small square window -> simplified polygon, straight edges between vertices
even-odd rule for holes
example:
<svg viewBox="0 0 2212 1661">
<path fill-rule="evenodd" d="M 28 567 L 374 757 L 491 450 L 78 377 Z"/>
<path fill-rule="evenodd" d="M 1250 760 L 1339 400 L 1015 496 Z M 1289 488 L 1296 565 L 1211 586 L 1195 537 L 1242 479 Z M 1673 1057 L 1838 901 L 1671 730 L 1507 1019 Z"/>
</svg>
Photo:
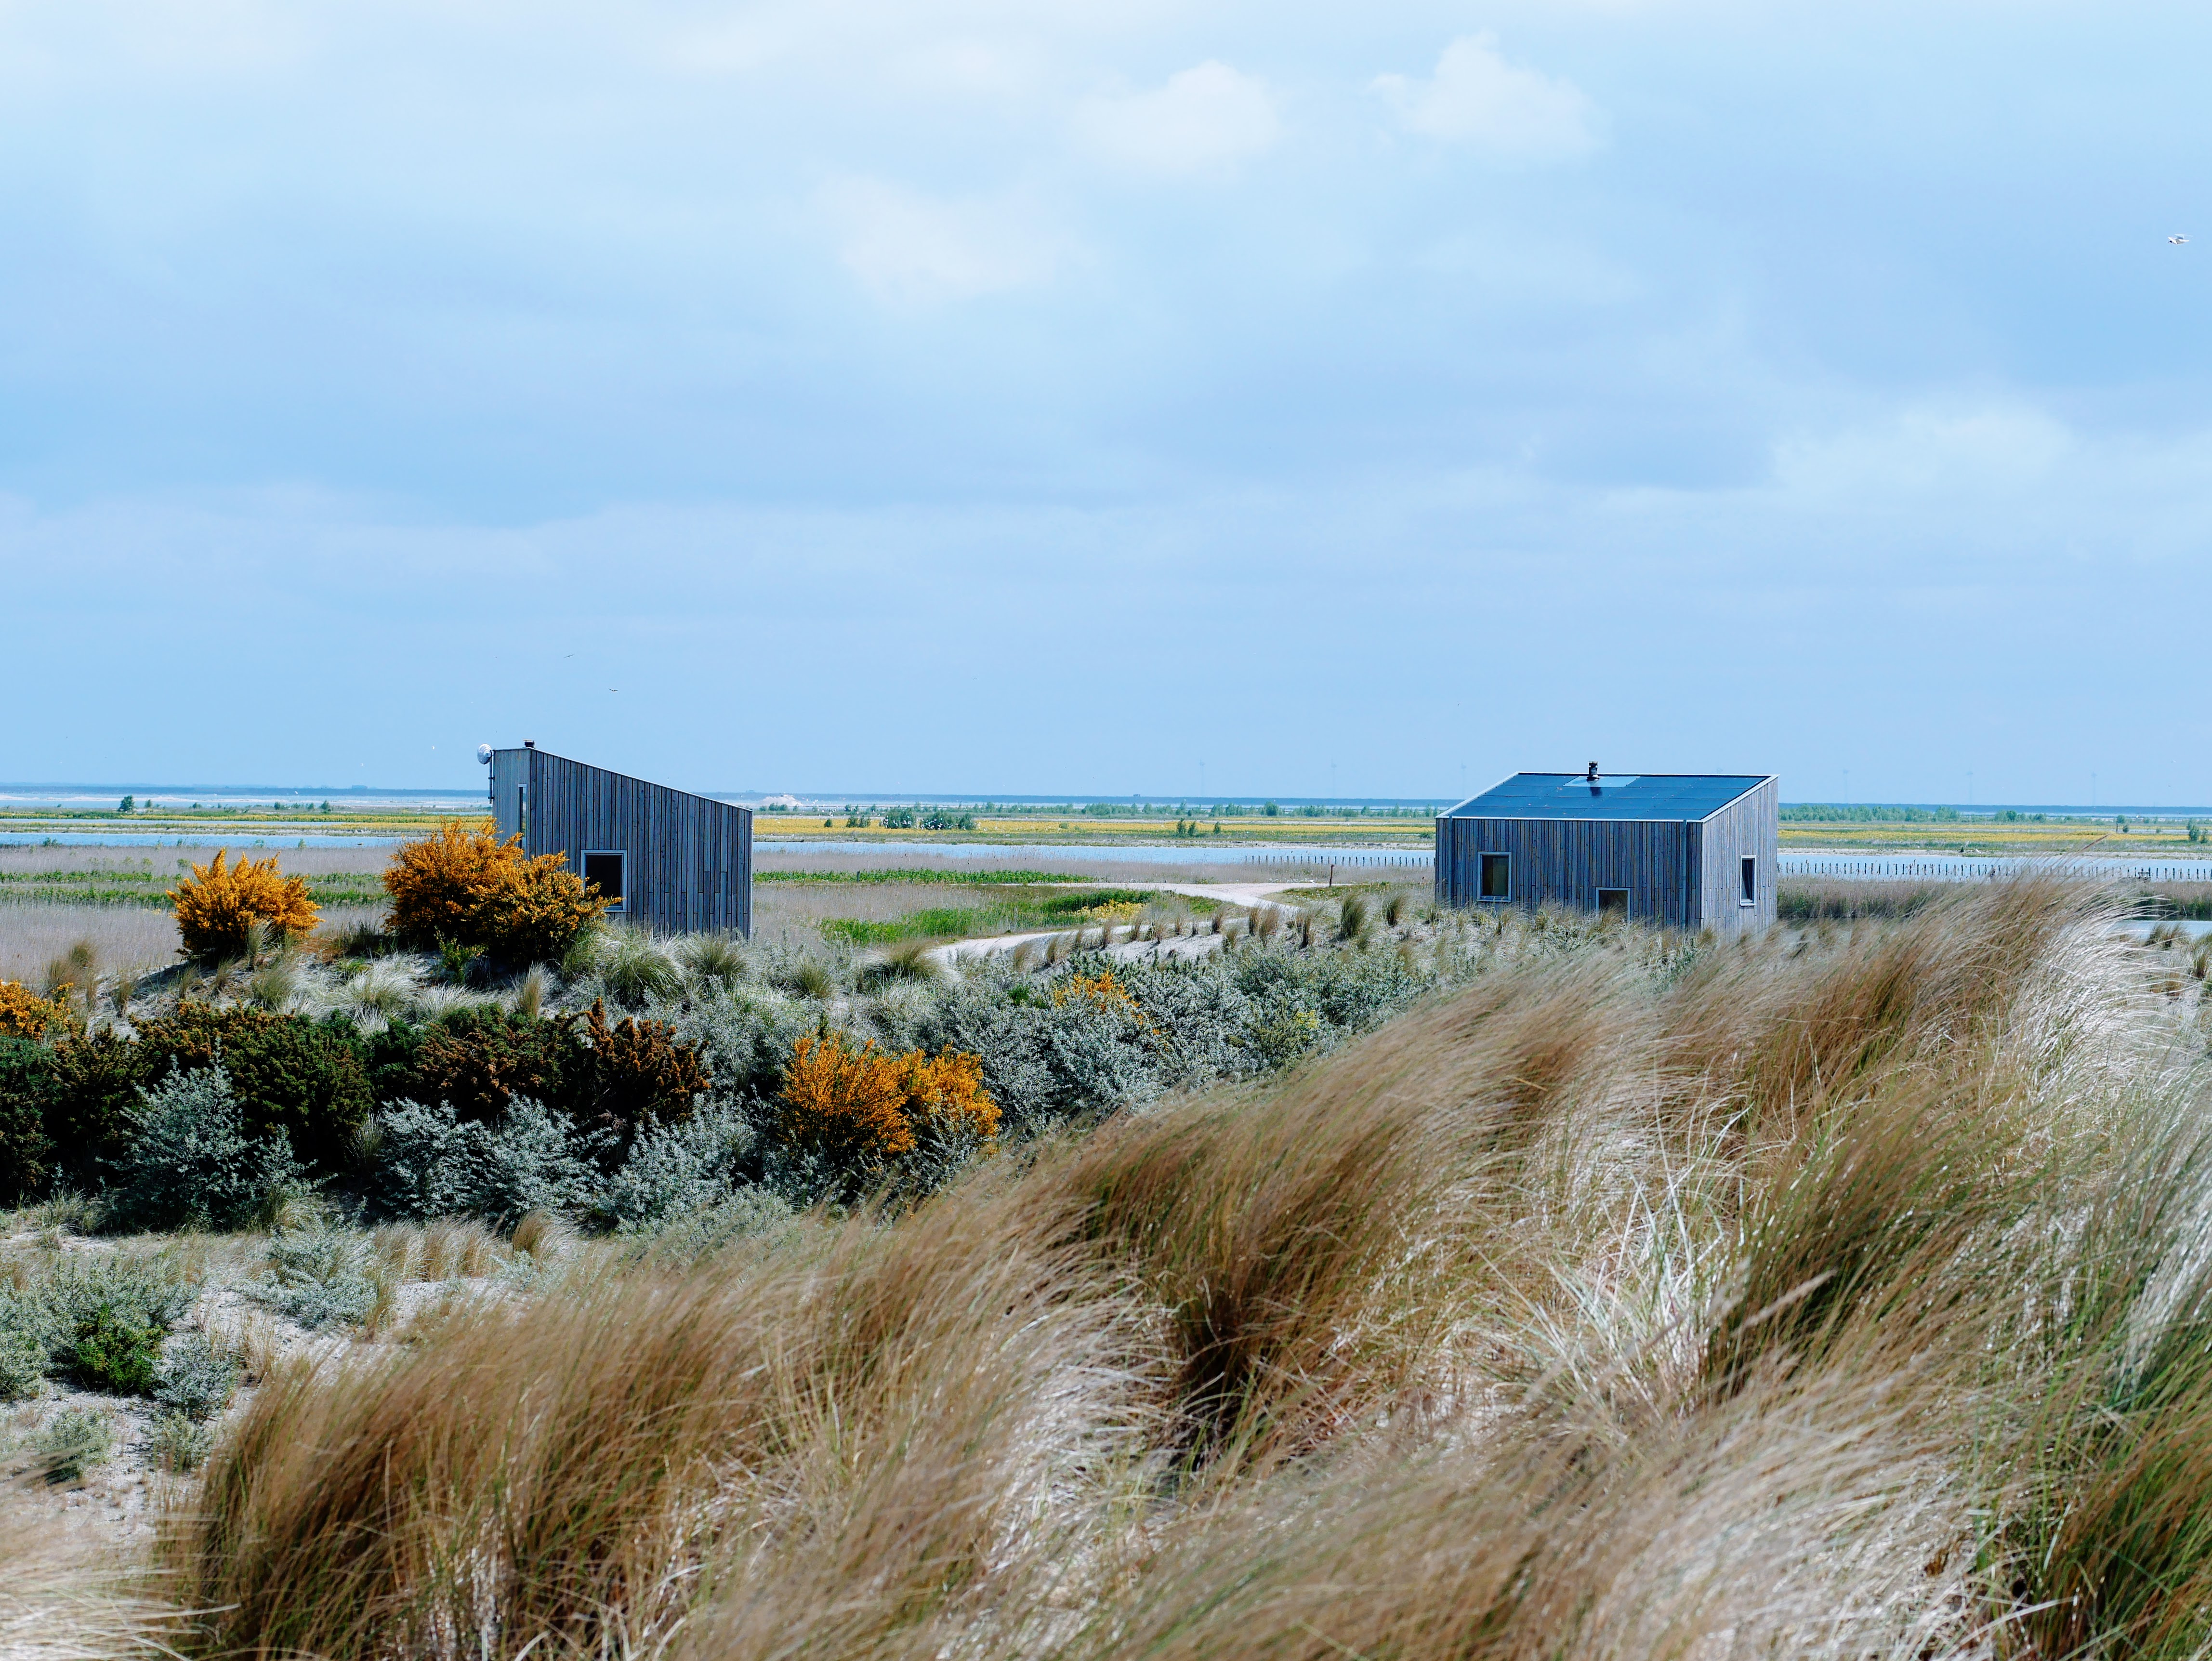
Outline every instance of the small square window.
<svg viewBox="0 0 2212 1661">
<path fill-rule="evenodd" d="M 1753 905 L 1757 904 L 1757 861 L 1755 856 L 1745 856 L 1741 859 L 1741 904 Z"/>
<path fill-rule="evenodd" d="M 1479 898 L 1487 901 L 1504 901 L 1510 897 L 1510 855 L 1504 853 L 1486 853 L 1480 855 L 1480 879 Z"/>
<path fill-rule="evenodd" d="M 1625 888 L 1600 888 L 1596 890 L 1597 910 L 1601 915 L 1610 914 L 1625 916 L 1628 914 L 1630 890 Z"/>
<path fill-rule="evenodd" d="M 583 854 L 583 879 L 587 889 L 596 887 L 600 896 L 609 901 L 609 912 L 622 912 L 625 896 L 626 854 L 619 851 L 596 851 Z"/>
</svg>

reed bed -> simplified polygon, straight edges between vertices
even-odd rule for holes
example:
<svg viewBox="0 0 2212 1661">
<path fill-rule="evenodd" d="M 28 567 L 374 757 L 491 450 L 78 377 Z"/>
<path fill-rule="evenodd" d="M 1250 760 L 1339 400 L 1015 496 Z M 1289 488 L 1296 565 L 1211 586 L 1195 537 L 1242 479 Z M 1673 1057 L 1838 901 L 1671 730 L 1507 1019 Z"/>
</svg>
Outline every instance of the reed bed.
<svg viewBox="0 0 2212 1661">
<path fill-rule="evenodd" d="M 2036 879 L 1954 891 L 1911 916 L 1685 951 L 1636 934 L 1516 932 L 1477 981 L 1281 1083 L 1174 1102 L 993 1162 L 918 1208 L 810 1218 L 678 1269 L 579 1250 L 533 1290 L 478 1302 L 396 1344 L 280 1366 L 252 1396 L 160 1548 L 178 1649 L 211 1655 L 1181 1658 L 2197 1655 L 2212 1641 L 2212 1120 L 2194 1004 L 2163 995 L 2090 891 Z"/>
</svg>

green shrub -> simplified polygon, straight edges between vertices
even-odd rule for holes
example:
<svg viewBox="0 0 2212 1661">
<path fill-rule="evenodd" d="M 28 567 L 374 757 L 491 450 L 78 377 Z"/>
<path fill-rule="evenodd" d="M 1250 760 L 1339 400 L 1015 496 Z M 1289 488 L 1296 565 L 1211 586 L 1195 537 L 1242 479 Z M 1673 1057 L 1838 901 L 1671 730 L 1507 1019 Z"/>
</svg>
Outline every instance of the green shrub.
<svg viewBox="0 0 2212 1661">
<path fill-rule="evenodd" d="M 66 1368 L 74 1380 L 85 1388 L 131 1395 L 150 1394 L 157 1379 L 155 1371 L 165 1332 L 161 1327 L 104 1303 L 78 1318 L 67 1338 Z"/>
<path fill-rule="evenodd" d="M 242 1007 L 218 1009 L 204 1003 L 185 1003 L 173 1015 L 142 1024 L 136 1048 L 143 1053 L 138 1084 L 152 1084 L 175 1061 L 187 1068 L 205 1067 L 220 1056 L 243 1111 L 246 1130 L 258 1138 L 283 1129 L 297 1157 L 315 1171 L 337 1171 L 348 1165 L 355 1136 L 371 1112 L 372 1100 L 362 1046 L 346 1024 Z"/>
<path fill-rule="evenodd" d="M 282 1128 L 262 1136 L 250 1135 L 225 1069 L 218 1066 L 184 1071 L 173 1067 L 172 1074 L 153 1091 L 143 1092 L 136 1138 L 116 1164 L 117 1181 L 106 1197 L 108 1226 L 144 1231 L 174 1229 L 192 1222 L 227 1231 L 244 1226 L 284 1193 L 299 1186 L 302 1175 Z"/>
<path fill-rule="evenodd" d="M 106 1412 L 94 1409 L 72 1406 L 57 1410 L 41 1427 L 33 1439 L 33 1451 L 46 1482 L 57 1484 L 78 1482 L 113 1457 L 115 1439 L 112 1420 Z"/>
<path fill-rule="evenodd" d="M 85 1190 L 95 1187 L 112 1162 L 125 1152 L 134 1132 L 141 1086 L 156 1083 L 167 1065 L 157 1052 L 106 1029 L 91 1035 L 72 1035 L 54 1048 L 45 1100 L 45 1133 L 54 1151 L 51 1177 Z"/>
<path fill-rule="evenodd" d="M 54 1147 L 46 1129 L 47 1110 L 53 1090 L 53 1052 L 46 1045 L 33 1040 L 0 1036 L 0 1207 L 14 1208 L 46 1192 L 52 1172 Z"/>
<path fill-rule="evenodd" d="M 489 1123 L 502 1116 L 517 1093 L 563 1105 L 569 1100 L 571 1080 L 582 1073 L 583 1053 L 573 1016 L 539 1020 L 495 1008 L 459 1010 L 421 1037 L 404 1090 L 393 1092 L 416 1102 L 449 1103 L 462 1120 Z"/>
<path fill-rule="evenodd" d="M 143 1394 L 153 1387 L 160 1348 L 168 1332 L 197 1296 L 196 1286 L 174 1275 L 161 1262 L 131 1256 L 106 1254 L 65 1258 L 19 1299 L 46 1344 L 49 1366 L 64 1371 L 88 1387 Z"/>
<path fill-rule="evenodd" d="M 588 1049 L 571 1089 L 569 1108 L 578 1121 L 615 1133 L 626 1153 L 629 1139 L 641 1126 L 688 1117 L 695 1098 L 713 1086 L 698 1047 L 681 1042 L 670 1023 L 628 1017 L 609 1025 L 603 1004 L 594 1001 L 578 1036 Z"/>
</svg>

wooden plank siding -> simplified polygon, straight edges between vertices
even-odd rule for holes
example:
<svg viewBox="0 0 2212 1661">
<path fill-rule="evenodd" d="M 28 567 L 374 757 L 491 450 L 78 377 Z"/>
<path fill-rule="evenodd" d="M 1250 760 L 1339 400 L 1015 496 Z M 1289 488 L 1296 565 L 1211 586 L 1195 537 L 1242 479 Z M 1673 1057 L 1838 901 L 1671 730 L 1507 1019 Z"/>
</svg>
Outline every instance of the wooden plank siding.
<svg viewBox="0 0 2212 1661">
<path fill-rule="evenodd" d="M 1594 911 L 1601 887 L 1629 890 L 1629 917 L 1656 927 L 1730 934 L 1771 926 L 1776 919 L 1775 884 L 1778 868 L 1778 783 L 1771 777 L 1704 820 L 1439 817 L 1436 824 L 1434 893 L 1438 904 L 1470 909 L 1497 903 L 1480 901 L 1480 859 L 1486 852 L 1511 856 L 1510 904 L 1529 910 L 1542 906 Z M 1757 901 L 1751 907 L 1741 904 L 1739 859 L 1748 853 L 1759 860 Z"/>
<path fill-rule="evenodd" d="M 1704 822 L 1703 889 L 1709 897 L 1701 925 L 1723 935 L 1768 928 L 1777 921 L 1777 885 L 1778 879 L 1778 781 L 1770 778 Z M 1747 906 L 1741 903 L 1739 860 L 1747 855 L 1758 861 L 1755 904 Z"/>
<path fill-rule="evenodd" d="M 749 936 L 752 921 L 752 815 L 750 810 L 633 778 L 532 748 L 494 751 L 492 794 L 496 830 L 502 837 L 520 830 L 526 851 L 533 856 L 559 854 L 580 877 L 584 853 L 619 851 L 625 855 L 623 919 L 670 933 L 734 929 Z"/>
</svg>

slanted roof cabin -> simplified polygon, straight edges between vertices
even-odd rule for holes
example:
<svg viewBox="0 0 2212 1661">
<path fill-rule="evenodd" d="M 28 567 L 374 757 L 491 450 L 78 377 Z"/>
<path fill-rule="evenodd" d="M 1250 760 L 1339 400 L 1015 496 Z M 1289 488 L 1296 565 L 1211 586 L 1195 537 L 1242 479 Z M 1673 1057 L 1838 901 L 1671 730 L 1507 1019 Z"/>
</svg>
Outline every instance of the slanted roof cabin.
<svg viewBox="0 0 2212 1661">
<path fill-rule="evenodd" d="M 1767 927 L 1775 921 L 1778 841 L 1778 780 L 1773 776 L 1600 775 L 1594 762 L 1583 774 L 1519 773 L 1437 817 L 1434 881 L 1438 903 L 1461 907 L 1542 906 L 1618 914 L 1661 927 L 1730 934 Z"/>
<path fill-rule="evenodd" d="M 489 751 L 490 795 L 496 832 L 503 839 L 519 832 L 529 855 L 560 855 L 574 873 L 611 900 L 608 915 L 667 932 L 736 930 L 750 937 L 752 917 L 752 812 L 746 808 L 664 787 L 550 754 L 526 740 L 521 748 Z"/>
</svg>

